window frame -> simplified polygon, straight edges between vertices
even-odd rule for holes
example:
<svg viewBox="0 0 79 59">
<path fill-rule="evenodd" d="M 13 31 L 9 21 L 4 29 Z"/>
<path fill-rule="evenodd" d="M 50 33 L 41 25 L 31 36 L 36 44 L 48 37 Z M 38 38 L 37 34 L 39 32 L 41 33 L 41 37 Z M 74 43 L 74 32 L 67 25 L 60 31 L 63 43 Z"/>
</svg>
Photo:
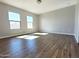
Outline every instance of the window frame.
<svg viewBox="0 0 79 59">
<path fill-rule="evenodd" d="M 21 29 L 21 18 L 20 13 L 12 11 L 8 11 L 8 15 L 9 27 L 10 30 L 17 30 Z M 9 17 L 9 12 L 17 14 L 19 14 L 19 21 L 17 20 L 18 21 L 14 20 L 9 19 L 10 15 Z M 20 28 L 16 28 L 12 29 L 10 23 L 11 22 L 18 22 L 20 24 L 19 27 Z"/>
<path fill-rule="evenodd" d="M 34 20 L 33 22 L 33 16 L 27 16 L 27 29 L 33 29 L 33 24 Z M 30 22 L 28 21 L 28 17 L 32 17 L 32 22 Z M 31 23 L 32 25 L 32 27 L 29 27 L 28 24 Z"/>
</svg>

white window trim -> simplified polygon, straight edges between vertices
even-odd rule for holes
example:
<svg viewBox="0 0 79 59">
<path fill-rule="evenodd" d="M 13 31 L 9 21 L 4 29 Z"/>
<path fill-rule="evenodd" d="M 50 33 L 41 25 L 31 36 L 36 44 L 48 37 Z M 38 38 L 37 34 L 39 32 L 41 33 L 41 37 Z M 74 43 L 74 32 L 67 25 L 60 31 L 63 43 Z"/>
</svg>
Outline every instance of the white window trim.
<svg viewBox="0 0 79 59">
<path fill-rule="evenodd" d="M 20 16 L 20 21 L 10 20 L 9 19 L 9 12 L 18 13 L 16 12 L 12 11 L 8 11 L 8 15 L 9 27 L 10 30 L 17 30 L 21 29 L 21 22 L 21 18 Z M 11 29 L 10 25 L 10 21 L 17 22 L 19 22 L 20 23 L 19 27 L 20 26 L 19 28 L 15 29 Z M 17 14 L 21 15 L 20 14 L 20 13 Z"/>
<path fill-rule="evenodd" d="M 34 27 L 33 26 L 33 22 L 28 22 L 28 18 L 27 20 L 27 29 L 33 29 Z M 32 28 L 28 27 L 28 23 L 32 23 Z M 33 16 L 29 16 L 32 17 L 33 20 Z M 27 17 L 28 17 L 28 16 L 27 15 Z"/>
</svg>

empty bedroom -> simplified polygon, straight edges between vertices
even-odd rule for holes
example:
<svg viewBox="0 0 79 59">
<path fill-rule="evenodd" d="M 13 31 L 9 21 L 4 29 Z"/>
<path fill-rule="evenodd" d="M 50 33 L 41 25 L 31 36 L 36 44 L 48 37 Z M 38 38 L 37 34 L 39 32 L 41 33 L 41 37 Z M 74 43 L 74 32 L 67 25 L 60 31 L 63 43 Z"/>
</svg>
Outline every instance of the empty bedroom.
<svg viewBox="0 0 79 59">
<path fill-rule="evenodd" d="M 79 58 L 79 0 L 0 0 L 0 58 Z"/>
</svg>

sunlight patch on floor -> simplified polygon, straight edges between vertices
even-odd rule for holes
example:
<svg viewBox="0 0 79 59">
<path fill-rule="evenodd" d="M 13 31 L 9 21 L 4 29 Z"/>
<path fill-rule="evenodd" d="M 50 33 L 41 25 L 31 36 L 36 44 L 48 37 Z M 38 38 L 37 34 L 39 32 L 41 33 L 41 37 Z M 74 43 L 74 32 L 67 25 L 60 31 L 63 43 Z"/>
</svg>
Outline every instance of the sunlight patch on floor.
<svg viewBox="0 0 79 59">
<path fill-rule="evenodd" d="M 23 39 L 27 39 L 32 40 L 38 38 L 40 37 L 38 36 L 29 36 Z"/>
<path fill-rule="evenodd" d="M 48 33 L 35 33 L 33 34 L 42 35 L 48 35 Z"/>
<path fill-rule="evenodd" d="M 18 38 L 24 38 L 29 36 L 31 35 L 25 35 L 21 36 L 16 37 Z"/>
<path fill-rule="evenodd" d="M 37 36 L 29 35 L 22 35 L 24 36 L 19 36 L 15 38 L 21 38 L 31 40 L 35 39 L 40 37 L 41 36 Z"/>
</svg>

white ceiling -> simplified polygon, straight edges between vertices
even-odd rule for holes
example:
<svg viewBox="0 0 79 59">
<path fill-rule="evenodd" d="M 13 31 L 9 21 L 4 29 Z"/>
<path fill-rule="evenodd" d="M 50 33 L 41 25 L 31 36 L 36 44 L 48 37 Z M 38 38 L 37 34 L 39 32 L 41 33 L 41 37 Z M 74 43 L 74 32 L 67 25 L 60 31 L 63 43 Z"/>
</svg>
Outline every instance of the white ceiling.
<svg viewBox="0 0 79 59">
<path fill-rule="evenodd" d="M 62 8 L 76 4 L 76 0 L 42 0 L 42 3 L 40 4 L 37 3 L 36 0 L 0 0 L 0 2 L 2 2 L 16 7 L 29 11 L 33 13 L 40 14 L 52 11 L 57 9 Z"/>
</svg>

